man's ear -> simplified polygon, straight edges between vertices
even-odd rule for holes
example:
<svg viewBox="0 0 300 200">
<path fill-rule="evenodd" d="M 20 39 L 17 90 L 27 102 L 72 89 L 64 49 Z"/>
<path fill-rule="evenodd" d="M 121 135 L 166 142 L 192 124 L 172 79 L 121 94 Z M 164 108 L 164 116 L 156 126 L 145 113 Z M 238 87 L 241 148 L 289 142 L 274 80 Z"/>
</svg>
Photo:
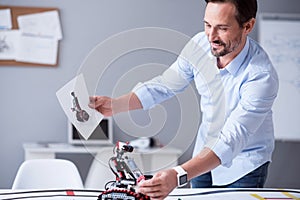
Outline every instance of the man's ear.
<svg viewBox="0 0 300 200">
<path fill-rule="evenodd" d="M 253 18 L 251 19 L 247 22 L 244 24 L 245 32 L 247 34 L 248 34 L 253 30 L 256 20 L 257 19 Z"/>
</svg>

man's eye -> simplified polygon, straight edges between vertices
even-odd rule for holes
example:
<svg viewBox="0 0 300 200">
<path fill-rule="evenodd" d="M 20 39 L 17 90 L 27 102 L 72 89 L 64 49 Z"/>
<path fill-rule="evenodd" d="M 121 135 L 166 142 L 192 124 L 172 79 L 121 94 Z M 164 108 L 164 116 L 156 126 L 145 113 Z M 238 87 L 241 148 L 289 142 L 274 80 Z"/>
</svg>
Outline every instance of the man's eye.
<svg viewBox="0 0 300 200">
<path fill-rule="evenodd" d="M 208 24 L 205 24 L 205 25 L 206 28 L 210 28 L 212 26 Z"/>
<path fill-rule="evenodd" d="M 223 31 L 227 31 L 229 29 L 226 27 L 219 27 L 219 30 Z"/>
</svg>

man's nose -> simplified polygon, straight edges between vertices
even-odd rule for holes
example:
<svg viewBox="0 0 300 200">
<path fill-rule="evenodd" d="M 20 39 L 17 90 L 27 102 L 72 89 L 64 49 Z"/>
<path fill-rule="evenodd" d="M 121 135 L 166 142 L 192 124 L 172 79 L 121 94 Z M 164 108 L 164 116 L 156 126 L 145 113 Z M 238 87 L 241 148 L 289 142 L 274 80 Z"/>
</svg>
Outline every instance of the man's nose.
<svg viewBox="0 0 300 200">
<path fill-rule="evenodd" d="M 208 38 L 210 42 L 214 41 L 218 38 L 218 34 L 217 29 L 212 27 L 212 28 L 209 29 L 208 34 Z"/>
</svg>

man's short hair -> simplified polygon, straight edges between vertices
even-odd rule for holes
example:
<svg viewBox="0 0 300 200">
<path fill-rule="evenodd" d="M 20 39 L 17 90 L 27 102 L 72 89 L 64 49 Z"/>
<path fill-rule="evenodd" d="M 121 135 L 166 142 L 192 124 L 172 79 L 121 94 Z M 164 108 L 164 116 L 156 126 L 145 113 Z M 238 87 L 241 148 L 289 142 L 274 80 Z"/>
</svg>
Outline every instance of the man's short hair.
<svg viewBox="0 0 300 200">
<path fill-rule="evenodd" d="M 231 3 L 235 5 L 237 13 L 236 12 L 236 17 L 237 21 L 241 28 L 242 26 L 243 28 L 244 23 L 248 22 L 250 19 L 255 18 L 256 18 L 257 8 L 257 0 L 205 0 L 207 4 L 208 3 L 210 2 L 213 3 Z"/>
</svg>

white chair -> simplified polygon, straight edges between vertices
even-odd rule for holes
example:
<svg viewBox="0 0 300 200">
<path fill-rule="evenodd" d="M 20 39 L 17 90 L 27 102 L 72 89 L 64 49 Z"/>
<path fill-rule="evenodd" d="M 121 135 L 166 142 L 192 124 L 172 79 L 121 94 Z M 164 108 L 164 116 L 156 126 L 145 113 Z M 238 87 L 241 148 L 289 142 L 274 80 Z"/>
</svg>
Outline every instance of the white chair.
<svg viewBox="0 0 300 200">
<path fill-rule="evenodd" d="M 96 155 L 91 165 L 84 184 L 85 188 L 92 189 L 104 189 L 105 185 L 107 182 L 115 180 L 115 177 L 113 173 L 108 166 L 108 162 L 111 157 L 113 156 L 112 147 L 107 147 L 109 148 L 104 148 L 96 154 Z"/>
<path fill-rule="evenodd" d="M 58 159 L 35 159 L 29 160 L 23 162 L 18 170 L 17 174 L 13 183 L 12 189 L 73 189 L 83 189 L 83 183 L 77 168 L 74 163 L 68 160 Z"/>
</svg>

